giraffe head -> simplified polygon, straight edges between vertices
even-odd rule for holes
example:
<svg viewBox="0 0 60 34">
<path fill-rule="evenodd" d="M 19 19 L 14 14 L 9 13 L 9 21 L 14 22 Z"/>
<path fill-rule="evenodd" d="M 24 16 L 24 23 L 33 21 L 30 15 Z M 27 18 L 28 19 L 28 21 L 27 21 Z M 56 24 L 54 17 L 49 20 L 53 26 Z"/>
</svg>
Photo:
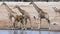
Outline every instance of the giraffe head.
<svg viewBox="0 0 60 34">
<path fill-rule="evenodd" d="M 29 4 L 33 4 L 33 0 L 31 0 L 31 3 Z"/>
<path fill-rule="evenodd" d="M 56 7 L 52 7 L 57 14 L 58 10 Z"/>
<path fill-rule="evenodd" d="M 55 7 L 51 7 L 55 10 L 58 8 Z"/>
<path fill-rule="evenodd" d="M 3 2 L 1 5 L 7 5 L 7 4 Z"/>
</svg>

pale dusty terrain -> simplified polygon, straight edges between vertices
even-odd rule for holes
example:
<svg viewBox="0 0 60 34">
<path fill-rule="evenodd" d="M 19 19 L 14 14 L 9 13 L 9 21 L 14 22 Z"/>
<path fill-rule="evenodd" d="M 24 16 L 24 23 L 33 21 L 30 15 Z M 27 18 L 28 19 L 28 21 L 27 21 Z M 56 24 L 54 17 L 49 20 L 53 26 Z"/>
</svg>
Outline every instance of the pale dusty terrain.
<svg viewBox="0 0 60 34">
<path fill-rule="evenodd" d="M 55 15 L 57 14 L 55 13 L 53 8 L 51 7 L 58 7 L 56 8 L 60 9 L 60 2 L 35 2 L 35 3 L 39 8 L 43 9 L 43 11 L 47 12 L 49 16 L 50 22 L 51 20 L 50 26 L 50 30 L 60 30 L 60 16 L 59 18 L 60 15 L 59 14 Z M 36 28 L 34 29 L 38 28 L 39 30 L 40 26 L 40 22 L 38 17 L 38 13 L 37 12 L 32 5 L 29 5 L 30 2 L 6 2 L 6 3 L 13 11 L 17 12 L 18 15 L 21 15 L 21 13 L 19 13 L 18 9 L 14 9 L 12 8 L 16 5 L 19 5 L 23 10 L 27 11 L 30 15 L 32 24 L 31 24 L 33 28 Z M 9 21 L 8 12 L 5 8 L 5 6 L 1 6 L 2 2 L 0 2 L 0 25 L 1 23 L 0 29 L 5 29 L 3 28 L 7 29 L 6 28 L 8 29 L 9 27 L 9 23 L 10 25 Z M 48 22 L 44 19 L 42 19 L 41 26 L 41 28 L 48 28 L 49 26 Z M 57 25 L 53 25 L 53 23 L 59 23 Z M 36 16 L 36 19 L 34 20 L 33 16 Z M 27 27 L 29 27 L 29 21 L 27 24 Z M 19 23 L 18 27 L 20 25 Z M 56 16 L 57 16 L 57 17 L 56 18 Z"/>
</svg>

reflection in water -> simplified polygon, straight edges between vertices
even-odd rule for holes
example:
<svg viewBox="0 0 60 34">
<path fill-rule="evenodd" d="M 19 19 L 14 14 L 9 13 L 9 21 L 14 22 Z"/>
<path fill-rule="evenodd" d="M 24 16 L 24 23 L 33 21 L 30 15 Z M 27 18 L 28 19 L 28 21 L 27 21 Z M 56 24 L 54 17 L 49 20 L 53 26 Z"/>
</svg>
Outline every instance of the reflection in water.
<svg viewBox="0 0 60 34">
<path fill-rule="evenodd" d="M 13 34 L 18 34 L 18 31 L 14 30 Z"/>
<path fill-rule="evenodd" d="M 26 30 L 27 31 L 23 30 L 25 31 L 21 30 L 0 30 L 0 34 L 39 34 L 39 31 L 38 31 Z M 40 31 L 41 34 L 60 34 L 60 32 L 56 32 L 52 31 L 48 32 L 50 31 Z"/>
</svg>

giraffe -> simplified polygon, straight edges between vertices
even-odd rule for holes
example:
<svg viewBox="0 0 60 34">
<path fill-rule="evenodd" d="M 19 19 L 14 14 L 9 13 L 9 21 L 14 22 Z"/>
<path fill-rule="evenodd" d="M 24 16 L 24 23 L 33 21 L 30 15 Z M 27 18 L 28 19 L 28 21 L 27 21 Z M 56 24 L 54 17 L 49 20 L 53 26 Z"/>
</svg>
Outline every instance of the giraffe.
<svg viewBox="0 0 60 34">
<path fill-rule="evenodd" d="M 12 23 L 12 17 L 14 17 L 13 13 L 16 14 L 16 13 L 12 11 L 13 10 L 9 8 L 7 4 L 3 2 L 2 5 L 4 5 L 8 12 L 9 18 L 10 19 L 9 23 L 12 24 L 11 21 Z"/>
<path fill-rule="evenodd" d="M 24 10 L 23 10 L 17 5 L 13 8 L 17 8 L 22 15 L 25 22 L 25 26 L 27 23 L 27 19 L 29 19 L 31 25 L 31 21 L 29 13 Z"/>
<path fill-rule="evenodd" d="M 55 22 L 56 20 L 56 16 L 57 17 L 59 12 L 60 15 L 60 9 L 55 8 L 57 7 L 52 7 L 54 10 L 56 14 L 56 15 L 54 18 Z"/>
<path fill-rule="evenodd" d="M 13 24 L 14 28 L 18 28 L 16 27 L 17 23 L 15 22 L 19 22 L 23 24 L 23 19 L 22 15 L 18 15 L 20 16 L 16 15 L 15 19 Z M 19 27 L 19 29 L 20 29 L 20 28 Z"/>
<path fill-rule="evenodd" d="M 35 8 L 39 15 L 38 15 L 40 18 L 40 28 L 41 26 L 41 19 L 45 19 L 49 22 L 47 23 L 50 24 L 50 22 L 49 17 L 47 12 L 45 12 L 40 8 L 31 0 L 31 3 L 29 4 L 32 4 L 34 8 Z M 49 25 L 49 26 L 50 26 L 51 25 Z"/>
<path fill-rule="evenodd" d="M 60 15 L 60 9 L 55 8 L 57 7 L 52 7 L 57 15 L 58 12 Z"/>
<path fill-rule="evenodd" d="M 22 21 L 22 16 L 20 15 L 21 16 L 15 15 L 13 15 L 18 13 L 15 12 L 10 8 L 9 7 L 6 3 L 3 2 L 2 5 L 4 5 L 8 12 L 9 18 L 10 19 L 9 23 L 13 24 L 11 23 L 12 21 L 12 17 L 14 17 L 15 21 L 14 19 L 13 27 L 15 28 L 17 23 L 15 22 L 18 21 L 16 22 Z"/>
</svg>

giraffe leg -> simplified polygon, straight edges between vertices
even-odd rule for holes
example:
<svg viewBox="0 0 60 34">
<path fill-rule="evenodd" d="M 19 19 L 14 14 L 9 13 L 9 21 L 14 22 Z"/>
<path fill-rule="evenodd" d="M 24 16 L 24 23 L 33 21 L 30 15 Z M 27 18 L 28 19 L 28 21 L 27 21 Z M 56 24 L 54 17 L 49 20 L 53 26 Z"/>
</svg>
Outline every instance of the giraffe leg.
<svg viewBox="0 0 60 34">
<path fill-rule="evenodd" d="M 30 22 L 30 26 L 32 26 L 28 29 L 32 29 L 33 28 L 32 25 L 30 17 L 28 18 Z"/>
<path fill-rule="evenodd" d="M 21 28 L 22 30 L 23 24 L 23 18 L 20 18 L 20 22 L 22 27 Z"/>
<path fill-rule="evenodd" d="M 14 29 L 15 27 L 15 26 L 16 18 L 13 24 Z"/>
<path fill-rule="evenodd" d="M 25 18 L 25 30 L 26 30 L 27 18 Z"/>
<path fill-rule="evenodd" d="M 11 25 L 10 29 L 13 25 L 12 21 L 12 17 L 13 17 L 15 16 L 8 14 L 9 16 L 10 22 L 10 27 Z"/>
<path fill-rule="evenodd" d="M 12 17 L 13 16 L 9 15 L 9 21 L 10 19 L 9 23 L 9 25 L 10 23 L 9 28 L 12 28 L 13 24 L 12 26 Z"/>
<path fill-rule="evenodd" d="M 13 23 L 13 27 L 15 28 L 15 23 Z"/>
<path fill-rule="evenodd" d="M 45 16 L 45 18 L 48 22 L 50 24 L 49 16 L 47 19 Z"/>
<path fill-rule="evenodd" d="M 23 16 L 22 21 L 22 31 L 24 28 L 25 22 L 25 18 Z"/>
<path fill-rule="evenodd" d="M 9 29 L 12 29 L 12 25 L 13 27 L 12 23 L 12 19 L 9 19 L 9 27 L 8 25 Z"/>
<path fill-rule="evenodd" d="M 41 23 L 42 19 L 41 21 L 42 18 L 40 16 L 40 29 L 41 27 Z"/>
<path fill-rule="evenodd" d="M 25 18 L 25 26 L 27 23 L 27 18 Z"/>
<path fill-rule="evenodd" d="M 16 24 L 17 20 L 18 19 L 15 19 L 13 25 L 14 28 L 16 28 L 17 22 Z"/>
<path fill-rule="evenodd" d="M 40 32 L 41 28 L 41 23 L 42 19 L 41 21 L 42 18 L 40 16 L 40 25 L 39 34 L 41 34 L 41 30 Z"/>
</svg>

